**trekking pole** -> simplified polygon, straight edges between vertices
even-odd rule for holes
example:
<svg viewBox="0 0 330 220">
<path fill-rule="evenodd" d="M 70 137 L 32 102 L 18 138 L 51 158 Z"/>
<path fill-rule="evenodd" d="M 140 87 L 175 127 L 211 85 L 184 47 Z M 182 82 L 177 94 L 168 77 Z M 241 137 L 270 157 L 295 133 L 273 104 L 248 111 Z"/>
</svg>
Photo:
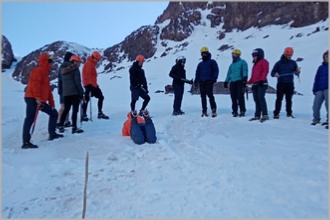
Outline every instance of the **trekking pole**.
<svg viewBox="0 0 330 220">
<path fill-rule="evenodd" d="M 90 121 L 92 121 L 92 101 L 91 92 L 89 92 L 90 106 Z"/>
<path fill-rule="evenodd" d="M 32 135 L 34 132 L 34 131 L 36 124 L 38 114 L 40 106 L 40 104 L 37 104 L 37 106 L 34 119 L 32 126 L 32 128 L 30 133 L 31 137 Z"/>
</svg>

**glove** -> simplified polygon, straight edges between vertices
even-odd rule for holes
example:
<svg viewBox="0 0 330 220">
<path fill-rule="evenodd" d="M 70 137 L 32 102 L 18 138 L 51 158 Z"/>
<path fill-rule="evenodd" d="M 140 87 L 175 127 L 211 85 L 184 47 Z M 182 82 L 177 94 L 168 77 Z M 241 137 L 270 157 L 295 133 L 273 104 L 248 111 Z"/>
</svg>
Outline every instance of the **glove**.
<svg viewBox="0 0 330 220">
<path fill-rule="evenodd" d="M 228 88 L 228 82 L 224 82 L 224 88 Z"/>
<path fill-rule="evenodd" d="M 196 81 L 194 84 L 194 87 L 198 87 L 198 83 Z"/>
<path fill-rule="evenodd" d="M 247 77 L 244 77 L 242 81 L 242 85 L 243 89 L 246 88 Z"/>
<path fill-rule="evenodd" d="M 79 95 L 79 100 L 84 100 L 84 95 Z"/>
<path fill-rule="evenodd" d="M 188 82 L 188 83 L 192 85 L 193 85 L 193 79 Z"/>
</svg>

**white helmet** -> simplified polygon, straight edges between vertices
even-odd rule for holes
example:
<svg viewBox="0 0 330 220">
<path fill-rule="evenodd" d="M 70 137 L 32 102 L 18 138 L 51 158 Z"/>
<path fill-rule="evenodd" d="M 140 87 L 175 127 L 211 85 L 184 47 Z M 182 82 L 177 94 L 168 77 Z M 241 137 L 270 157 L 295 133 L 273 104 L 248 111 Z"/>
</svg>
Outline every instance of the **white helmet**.
<svg viewBox="0 0 330 220">
<path fill-rule="evenodd" d="M 185 63 L 186 62 L 186 58 L 184 56 L 180 56 L 176 59 L 176 63 L 180 61 L 183 63 Z"/>
</svg>

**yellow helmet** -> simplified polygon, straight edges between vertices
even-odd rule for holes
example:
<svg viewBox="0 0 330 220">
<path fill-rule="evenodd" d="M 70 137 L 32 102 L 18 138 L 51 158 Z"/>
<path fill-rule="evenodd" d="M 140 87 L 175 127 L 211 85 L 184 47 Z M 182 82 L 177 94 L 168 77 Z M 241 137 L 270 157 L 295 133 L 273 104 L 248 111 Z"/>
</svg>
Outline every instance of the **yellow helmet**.
<svg viewBox="0 0 330 220">
<path fill-rule="evenodd" d="M 232 54 L 234 54 L 241 55 L 241 51 L 238 49 L 234 49 L 232 52 Z"/>
<path fill-rule="evenodd" d="M 202 47 L 200 51 L 201 51 L 201 53 L 205 52 L 209 52 L 208 48 L 206 47 Z"/>
</svg>

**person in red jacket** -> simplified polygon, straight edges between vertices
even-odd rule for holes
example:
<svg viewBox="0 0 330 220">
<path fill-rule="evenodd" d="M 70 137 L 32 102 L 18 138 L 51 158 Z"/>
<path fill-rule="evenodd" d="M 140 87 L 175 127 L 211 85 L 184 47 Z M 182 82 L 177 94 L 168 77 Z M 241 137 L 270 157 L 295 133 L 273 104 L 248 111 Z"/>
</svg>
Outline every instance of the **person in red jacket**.
<svg viewBox="0 0 330 220">
<path fill-rule="evenodd" d="M 98 99 L 98 118 L 101 119 L 109 119 L 109 117 L 105 115 L 102 111 L 104 97 L 100 88 L 98 84 L 97 83 L 97 76 L 96 67 L 97 63 L 101 60 L 101 55 L 98 51 L 94 51 L 91 56 L 88 57 L 86 62 L 83 67 L 82 71 L 83 85 L 85 89 L 85 101 L 82 106 L 83 114 L 82 119 L 83 121 L 87 121 L 89 120 L 86 113 L 89 100 L 93 96 Z"/>
<path fill-rule="evenodd" d="M 252 55 L 254 64 L 252 70 L 251 77 L 247 82 L 246 84 L 252 84 L 252 88 L 253 96 L 255 103 L 255 115 L 254 117 L 249 120 L 251 121 L 255 120 L 259 120 L 262 122 L 269 119 L 266 100 L 265 97 L 266 90 L 268 86 L 267 76 L 269 72 L 269 63 L 264 57 L 264 52 L 262 49 L 258 48 L 254 50 L 253 49 Z M 262 112 L 262 116 L 261 118 L 261 114 Z"/>
<path fill-rule="evenodd" d="M 52 59 L 50 55 L 46 54 L 41 54 L 38 59 L 39 65 L 33 69 L 30 75 L 26 91 L 24 97 L 26 104 L 26 116 L 24 121 L 23 130 L 23 142 L 22 149 L 34 148 L 38 148 L 38 146 L 31 143 L 30 141 L 31 137 L 30 130 L 35 118 L 37 108 L 43 112 L 49 115 L 48 129 L 49 135 L 49 140 L 53 140 L 64 136 L 55 132 L 58 113 L 55 107 L 52 91 L 50 85 L 49 73 L 51 68 Z"/>
</svg>

